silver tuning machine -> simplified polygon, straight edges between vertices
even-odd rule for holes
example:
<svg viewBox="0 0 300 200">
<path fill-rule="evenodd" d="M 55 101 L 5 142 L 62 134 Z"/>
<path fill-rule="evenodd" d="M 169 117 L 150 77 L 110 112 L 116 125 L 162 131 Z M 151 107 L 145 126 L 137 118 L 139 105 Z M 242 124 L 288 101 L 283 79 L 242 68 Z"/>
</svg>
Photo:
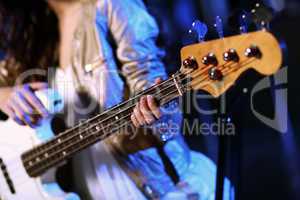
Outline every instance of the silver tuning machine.
<svg viewBox="0 0 300 200">
<path fill-rule="evenodd" d="M 235 62 L 239 62 L 239 56 L 236 51 L 235 49 L 230 49 L 224 53 L 223 56 L 224 61 L 228 62 L 232 61 Z"/>
<path fill-rule="evenodd" d="M 208 66 L 209 65 L 217 66 L 218 65 L 218 61 L 215 55 L 216 54 L 210 53 L 208 55 L 202 58 L 202 63 Z"/>
<path fill-rule="evenodd" d="M 223 72 L 222 74 L 221 70 L 217 69 L 217 67 L 213 67 L 209 69 L 208 74 L 209 78 L 212 80 L 217 81 L 221 81 L 223 78 Z"/>
<path fill-rule="evenodd" d="M 257 47 L 259 46 L 253 45 L 252 45 L 246 49 L 245 52 L 245 56 L 249 58 L 258 58 L 258 59 L 262 57 L 262 54 L 259 48 Z"/>
<path fill-rule="evenodd" d="M 190 69 L 196 69 L 198 68 L 198 64 L 196 59 L 192 56 L 189 57 L 184 60 L 183 60 L 182 64 L 185 68 Z"/>
</svg>

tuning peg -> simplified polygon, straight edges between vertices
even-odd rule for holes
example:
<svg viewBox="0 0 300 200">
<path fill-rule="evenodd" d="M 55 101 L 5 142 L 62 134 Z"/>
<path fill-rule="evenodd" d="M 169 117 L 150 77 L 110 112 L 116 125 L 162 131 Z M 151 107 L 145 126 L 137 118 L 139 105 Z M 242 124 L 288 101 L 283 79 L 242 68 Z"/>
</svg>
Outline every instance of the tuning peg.
<svg viewBox="0 0 300 200">
<path fill-rule="evenodd" d="M 236 51 L 237 50 L 230 48 L 232 49 L 230 49 L 223 54 L 223 57 L 224 61 L 231 62 L 229 61 L 237 62 L 239 61 L 239 57 Z"/>
<path fill-rule="evenodd" d="M 207 33 L 208 29 L 206 24 L 198 20 L 196 20 L 192 23 L 192 27 L 189 31 L 190 34 L 194 34 L 193 33 L 197 36 L 197 41 L 199 42 L 203 42 Z"/>
<path fill-rule="evenodd" d="M 202 63 L 208 66 L 211 65 L 216 66 L 218 65 L 218 61 L 216 56 L 214 55 L 216 54 L 210 53 L 208 54 L 202 58 Z"/>
<path fill-rule="evenodd" d="M 254 8 L 251 11 L 252 19 L 256 25 L 257 27 L 257 29 L 269 29 L 269 24 L 273 17 L 273 13 L 272 9 L 263 5 L 259 3 L 256 3 Z"/>
<path fill-rule="evenodd" d="M 223 22 L 220 16 L 216 16 L 214 27 L 215 27 L 218 34 L 220 38 L 223 38 L 224 37 L 223 30 Z"/>
<path fill-rule="evenodd" d="M 245 56 L 249 58 L 258 58 L 258 59 L 262 57 L 262 54 L 258 46 L 252 45 L 246 49 L 245 52 Z"/>
<path fill-rule="evenodd" d="M 217 69 L 217 67 L 213 67 L 209 69 L 208 74 L 208 75 L 210 79 L 215 81 L 218 80 L 218 81 L 222 80 L 223 76 L 223 72 L 222 74 L 221 70 Z"/>
<path fill-rule="evenodd" d="M 187 57 L 189 58 L 185 59 L 182 63 L 185 68 L 190 69 L 196 69 L 198 68 L 198 64 L 195 58 L 193 57 Z"/>
</svg>

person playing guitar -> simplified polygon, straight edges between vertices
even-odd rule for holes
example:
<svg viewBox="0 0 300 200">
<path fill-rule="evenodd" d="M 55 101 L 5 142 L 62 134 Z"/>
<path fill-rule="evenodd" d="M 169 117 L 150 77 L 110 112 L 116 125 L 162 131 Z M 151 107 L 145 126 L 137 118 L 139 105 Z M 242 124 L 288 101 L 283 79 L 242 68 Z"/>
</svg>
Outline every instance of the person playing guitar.
<svg viewBox="0 0 300 200">
<path fill-rule="evenodd" d="M 70 127 L 121 102 L 125 95 L 130 96 L 166 79 L 167 75 L 162 61 L 163 53 L 154 43 L 158 33 L 157 23 L 147 12 L 142 0 L 29 0 L 25 1 L 11 0 L 0 2 L 0 48 L 4 55 L 0 68 L 0 109 L 20 125 L 34 128 L 40 125 L 41 120 L 49 115 L 49 111 L 36 95 L 36 92 L 48 88 L 56 89 L 64 99 L 64 111 L 61 115 L 65 123 Z M 107 199 L 111 200 L 126 199 L 213 199 L 215 165 L 205 156 L 190 150 L 182 138 L 180 125 L 183 118 L 176 100 L 163 107 L 158 106 L 154 97 L 148 94 L 139 100 L 131 116 L 133 126 L 128 131 L 108 138 L 77 154 L 69 160 L 72 188 L 83 199 Z M 7 133 L 1 133 L 2 138 Z M 121 63 L 119 69 L 117 63 Z"/>
</svg>

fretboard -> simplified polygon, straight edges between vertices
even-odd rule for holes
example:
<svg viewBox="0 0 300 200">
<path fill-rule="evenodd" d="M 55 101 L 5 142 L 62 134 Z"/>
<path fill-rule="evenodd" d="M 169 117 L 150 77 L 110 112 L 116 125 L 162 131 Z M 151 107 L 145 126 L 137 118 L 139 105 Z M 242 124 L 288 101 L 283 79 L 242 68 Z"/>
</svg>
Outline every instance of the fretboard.
<svg viewBox="0 0 300 200">
<path fill-rule="evenodd" d="M 65 131 L 54 138 L 22 154 L 22 160 L 27 173 L 32 177 L 39 176 L 50 168 L 53 167 L 72 156 L 76 153 L 106 138 L 115 133 L 120 132 L 120 129 L 124 128 L 124 130 L 134 126 L 130 126 L 131 122 L 130 117 L 136 104 L 143 95 L 153 95 L 160 106 L 165 104 L 181 95 L 188 89 L 186 82 L 181 81 L 186 77 L 179 73 L 178 73 L 167 80 L 140 93 L 126 101 L 113 107 L 102 113 L 72 128 Z"/>
</svg>

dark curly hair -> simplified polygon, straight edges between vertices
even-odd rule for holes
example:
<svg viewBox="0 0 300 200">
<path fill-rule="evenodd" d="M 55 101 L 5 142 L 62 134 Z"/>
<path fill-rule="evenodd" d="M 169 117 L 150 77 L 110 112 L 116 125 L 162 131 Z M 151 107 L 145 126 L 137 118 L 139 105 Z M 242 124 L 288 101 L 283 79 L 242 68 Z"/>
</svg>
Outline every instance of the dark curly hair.
<svg viewBox="0 0 300 200">
<path fill-rule="evenodd" d="M 13 62 L 6 62 L 5 66 L 9 71 L 22 72 L 28 69 L 37 68 L 46 68 L 47 66 L 56 64 L 57 60 L 57 46 L 59 38 L 58 27 L 58 20 L 55 14 L 49 7 L 47 1 L 43 0 L 0 0 L 0 49 L 4 54 L 7 61 L 13 60 Z"/>
</svg>

